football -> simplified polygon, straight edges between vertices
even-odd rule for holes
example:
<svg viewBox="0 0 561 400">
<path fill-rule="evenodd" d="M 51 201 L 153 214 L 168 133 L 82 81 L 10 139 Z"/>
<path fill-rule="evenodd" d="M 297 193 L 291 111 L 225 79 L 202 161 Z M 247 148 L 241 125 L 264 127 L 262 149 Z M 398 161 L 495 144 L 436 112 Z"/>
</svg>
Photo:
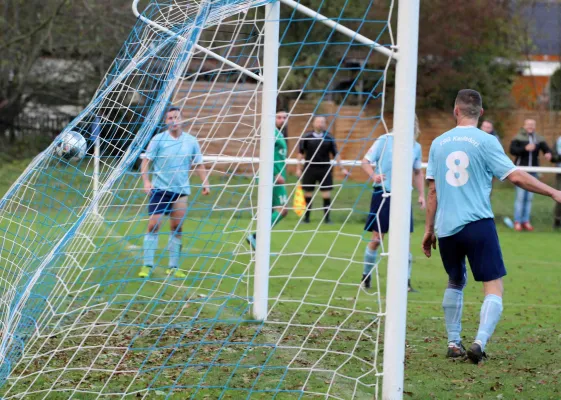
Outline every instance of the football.
<svg viewBox="0 0 561 400">
<path fill-rule="evenodd" d="M 80 134 L 74 131 L 68 131 L 59 136 L 56 140 L 55 152 L 57 156 L 67 161 L 74 162 L 81 160 L 85 156 L 87 148 L 87 143 L 84 137 Z"/>
</svg>

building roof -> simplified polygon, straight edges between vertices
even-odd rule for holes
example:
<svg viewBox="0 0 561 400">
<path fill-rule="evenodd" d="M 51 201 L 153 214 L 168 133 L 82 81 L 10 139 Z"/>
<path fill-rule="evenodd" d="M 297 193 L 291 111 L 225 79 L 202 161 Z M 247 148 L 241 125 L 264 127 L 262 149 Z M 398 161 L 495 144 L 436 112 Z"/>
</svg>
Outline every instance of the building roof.
<svg viewBox="0 0 561 400">
<path fill-rule="evenodd" d="M 522 76 L 543 76 L 548 77 L 552 75 L 557 70 L 561 68 L 561 62 L 557 61 L 535 61 L 523 61 L 519 63 L 521 70 Z"/>
</svg>

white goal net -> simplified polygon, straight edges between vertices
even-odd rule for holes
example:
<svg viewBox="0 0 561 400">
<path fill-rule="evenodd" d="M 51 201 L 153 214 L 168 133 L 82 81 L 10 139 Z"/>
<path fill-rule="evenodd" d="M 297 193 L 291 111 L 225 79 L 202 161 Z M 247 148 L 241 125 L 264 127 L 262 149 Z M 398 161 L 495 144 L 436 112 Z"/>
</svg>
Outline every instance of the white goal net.
<svg viewBox="0 0 561 400">
<path fill-rule="evenodd" d="M 251 0 L 152 0 L 140 11 L 139 19 L 93 99 L 83 112 L 64 130 L 80 133 L 88 142 L 88 154 L 79 161 L 69 161 L 56 152 L 57 142 L 36 158 L 0 202 L 0 395 L 6 399 L 186 398 L 280 398 L 364 399 L 381 396 L 383 331 L 387 316 L 384 295 L 387 248 L 382 246 L 369 291 L 361 286 L 364 247 L 369 237 L 362 231 L 369 212 L 370 186 L 352 179 L 361 173 L 357 165 L 377 137 L 389 131 L 383 116 L 388 88 L 401 84 L 392 75 L 397 49 L 391 24 L 394 3 L 357 0 L 313 2 Z M 139 166 L 151 140 L 166 130 L 165 117 L 171 107 L 180 109 L 182 129 L 197 141 L 203 159 L 197 161 L 193 152 L 181 154 L 209 172 L 210 194 L 205 197 L 199 176 L 191 169 L 189 194 L 181 234 L 171 231 L 165 218 L 156 237 L 152 264 L 148 276 L 138 276 L 146 262 L 149 197 L 144 191 Z M 286 165 L 286 182 L 280 184 L 286 192 L 288 215 L 281 221 L 259 196 L 274 186 L 262 179 L 272 172 L 272 141 L 275 109 L 287 111 L 287 158 L 296 159 L 303 133 L 312 131 L 314 116 L 325 116 L 328 132 L 337 124 L 346 136 L 335 138 L 339 155 L 349 160 L 349 179 L 333 164 L 334 179 L 329 204 L 321 198 L 327 191 L 317 191 L 311 199 L 309 224 L 294 212 L 293 200 L 299 188 L 293 160 Z M 397 114 L 395 126 L 412 126 L 414 101 Z M 246 239 L 257 232 L 257 254 Z M 277 45 L 265 33 L 278 29 Z M 277 82 L 267 81 L 267 70 L 279 75 Z M 175 237 L 183 244 L 179 251 L 173 251 Z M 255 316 L 256 300 L 265 314 Z M 277 53 L 278 66 L 266 54 Z M 396 353 L 396 364 L 403 364 L 402 354 Z M 266 299 L 256 299 L 255 293 L 266 293 Z M 270 234 L 260 228 L 275 225 Z M 259 238 L 270 238 L 270 243 L 259 243 Z"/>
</svg>

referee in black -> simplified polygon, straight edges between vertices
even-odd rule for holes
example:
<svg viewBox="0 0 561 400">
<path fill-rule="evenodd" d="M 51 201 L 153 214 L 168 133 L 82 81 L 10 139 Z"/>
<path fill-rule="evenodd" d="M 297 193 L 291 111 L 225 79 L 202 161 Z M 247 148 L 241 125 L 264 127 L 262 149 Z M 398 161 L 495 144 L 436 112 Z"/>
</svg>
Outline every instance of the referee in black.
<svg viewBox="0 0 561 400">
<path fill-rule="evenodd" d="M 307 207 L 304 222 L 309 224 L 310 220 L 310 212 L 313 194 L 317 183 L 323 199 L 323 206 L 326 223 L 331 223 L 329 213 L 331 202 L 331 192 L 333 188 L 333 178 L 331 160 L 332 156 L 339 166 L 340 158 L 337 149 L 334 137 L 327 130 L 327 122 L 325 117 L 321 116 L 315 116 L 312 121 L 313 131 L 305 134 L 300 141 L 298 160 L 297 175 L 301 180 Z M 346 177 L 350 173 L 341 165 L 341 171 Z M 305 158 L 304 168 L 303 171 L 300 161 Z"/>
</svg>

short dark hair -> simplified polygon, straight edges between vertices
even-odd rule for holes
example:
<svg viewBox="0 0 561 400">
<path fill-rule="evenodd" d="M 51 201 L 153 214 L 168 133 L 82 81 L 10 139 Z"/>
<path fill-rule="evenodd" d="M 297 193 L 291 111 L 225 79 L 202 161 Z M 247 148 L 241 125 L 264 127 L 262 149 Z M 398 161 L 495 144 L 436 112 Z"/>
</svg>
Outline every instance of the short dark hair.
<svg viewBox="0 0 561 400">
<path fill-rule="evenodd" d="M 489 124 L 494 125 L 493 121 L 489 119 L 485 119 L 481 121 L 481 125 L 482 124 L 486 122 L 491 123 Z"/>
<path fill-rule="evenodd" d="M 179 107 L 173 106 L 174 107 L 170 107 L 166 112 L 166 114 L 170 112 L 176 111 L 181 112 L 181 109 Z"/>
<path fill-rule="evenodd" d="M 458 106 L 462 114 L 467 117 L 473 118 L 477 118 L 481 115 L 482 103 L 482 98 L 479 92 L 471 89 L 463 89 L 459 91 L 455 101 L 455 105 Z"/>
</svg>

